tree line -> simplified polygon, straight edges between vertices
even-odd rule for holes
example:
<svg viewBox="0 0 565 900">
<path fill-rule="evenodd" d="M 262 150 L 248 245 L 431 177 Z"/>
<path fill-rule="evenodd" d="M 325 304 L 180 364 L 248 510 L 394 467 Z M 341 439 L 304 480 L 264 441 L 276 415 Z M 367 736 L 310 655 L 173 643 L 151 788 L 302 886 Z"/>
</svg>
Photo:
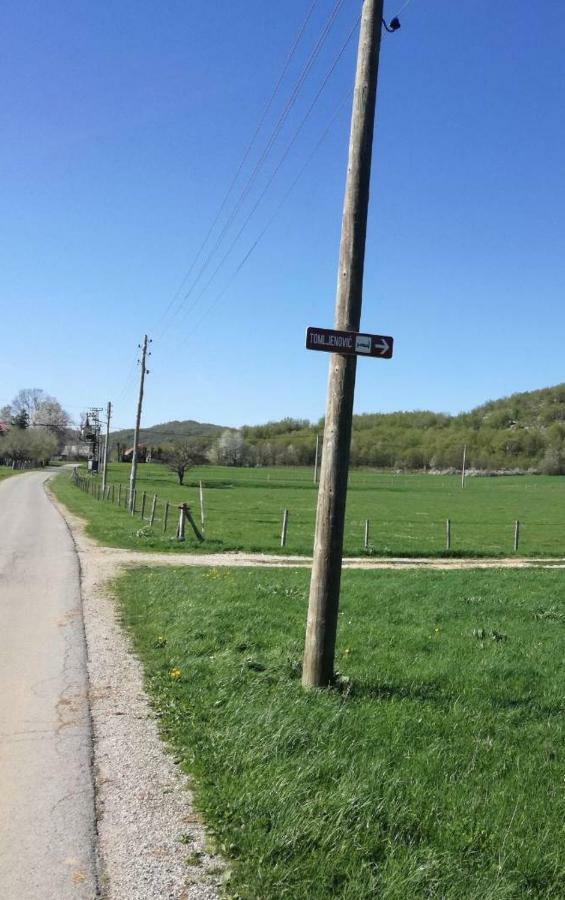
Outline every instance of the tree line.
<svg viewBox="0 0 565 900">
<path fill-rule="evenodd" d="M 460 469 L 465 447 L 467 467 L 482 472 L 515 471 L 565 474 L 565 383 L 551 388 L 517 394 L 481 405 L 469 412 L 454 415 L 425 411 L 357 415 L 352 422 L 351 465 L 410 471 L 447 471 Z M 285 418 L 257 426 L 245 426 L 238 430 L 227 430 L 217 439 L 205 439 L 200 448 L 212 463 L 236 466 L 314 465 L 316 438 L 323 435 L 324 419 L 314 423 L 303 419 Z"/>
</svg>

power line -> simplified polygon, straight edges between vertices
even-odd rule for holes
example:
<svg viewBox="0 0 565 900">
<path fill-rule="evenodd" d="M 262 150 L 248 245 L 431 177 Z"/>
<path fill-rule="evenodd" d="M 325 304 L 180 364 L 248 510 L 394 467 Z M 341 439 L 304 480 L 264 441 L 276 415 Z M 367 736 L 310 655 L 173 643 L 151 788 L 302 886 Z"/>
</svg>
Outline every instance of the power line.
<svg viewBox="0 0 565 900">
<path fill-rule="evenodd" d="M 201 244 L 180 284 L 164 312 L 159 319 L 157 324 L 161 325 L 176 302 L 191 274 L 222 214 L 254 145 L 264 124 L 290 65 L 292 61 L 319 0 L 313 0 L 301 25 L 292 43 L 279 76 L 261 114 L 259 121 L 245 150 L 230 184 L 222 200 L 215 216 Z"/>
<path fill-rule="evenodd" d="M 326 41 L 345 0 L 336 0 L 333 8 L 298 78 L 282 112 L 277 121 L 258 160 L 255 165 L 226 221 L 222 227 L 214 245 L 206 257 L 189 289 L 177 305 L 177 309 L 172 314 L 173 319 L 180 311 L 184 303 L 191 295 L 223 241 L 226 234 L 250 192 L 272 149 L 299 95 L 306 80 Z M 167 330 L 163 329 L 162 334 Z"/>
<path fill-rule="evenodd" d="M 307 111 L 293 135 L 277 165 L 252 208 L 208 281 L 197 297 L 193 299 L 186 309 L 179 323 L 180 328 L 196 305 L 208 289 L 229 256 L 246 227 L 264 198 L 281 168 L 288 156 L 323 92 L 357 29 L 359 22 L 359 16 L 333 62 Z M 245 257 L 232 275 L 232 280 L 239 272 L 253 251 L 265 232 L 263 231 L 247 253 Z M 296 182 L 293 182 L 290 193 Z M 221 297 L 226 292 L 222 290 Z M 303 171 L 302 169 L 299 178 Z"/>
<path fill-rule="evenodd" d="M 210 312 L 217 306 L 235 280 L 237 276 L 277 217 L 307 169 L 318 150 L 330 132 L 332 127 L 342 111 L 346 101 L 350 99 L 350 90 L 343 97 L 306 161 L 287 190 L 274 211 L 253 243 L 231 275 L 228 282 L 204 311 L 193 327 L 191 333 L 195 333 Z"/>
</svg>

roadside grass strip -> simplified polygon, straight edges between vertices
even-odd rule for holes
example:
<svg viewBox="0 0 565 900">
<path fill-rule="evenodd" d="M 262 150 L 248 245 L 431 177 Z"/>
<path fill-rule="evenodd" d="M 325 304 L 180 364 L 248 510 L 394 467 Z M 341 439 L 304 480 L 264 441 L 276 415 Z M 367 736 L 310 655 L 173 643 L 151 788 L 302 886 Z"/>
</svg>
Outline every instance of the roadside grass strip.
<svg viewBox="0 0 565 900">
<path fill-rule="evenodd" d="M 67 472 L 51 481 L 56 495 L 74 512 L 87 519 L 89 534 L 100 542 L 117 547 L 179 552 L 198 548 L 199 552 L 230 550 L 308 555 L 312 553 L 317 491 L 309 468 L 282 468 L 246 469 L 231 467 L 205 466 L 189 471 L 184 486 L 179 486 L 173 473 L 161 464 L 139 465 L 137 487 L 137 516 L 130 516 L 124 506 L 130 469 L 128 465 L 114 463 L 109 466 L 109 483 L 116 499 L 119 485 L 122 505 L 97 499 L 74 486 Z M 459 476 L 398 475 L 365 469 L 350 472 L 345 528 L 345 554 L 349 556 L 406 557 L 500 557 L 513 555 L 515 522 L 519 520 L 519 552 L 521 556 L 565 556 L 565 477 L 533 476 L 508 476 L 496 478 L 469 478 L 463 491 Z M 202 482 L 205 513 L 205 541 L 200 546 L 187 527 L 187 541 L 180 545 L 174 538 L 179 504 L 188 503 L 200 528 L 199 485 Z M 284 509 L 289 513 L 286 547 L 281 548 L 281 522 Z M 153 495 L 158 497 L 153 528 L 148 522 Z M 169 501 L 168 531 L 163 535 L 164 502 Z M 450 550 L 446 550 L 446 521 L 450 520 Z M 138 513 L 144 492 L 146 496 L 144 520 Z M 365 523 L 369 521 L 369 542 L 365 549 Z"/>
<path fill-rule="evenodd" d="M 139 569 L 129 571 L 114 584 L 120 609 L 145 670 L 146 683 L 165 738 L 183 768 L 193 776 L 197 804 L 218 849 L 229 860 L 225 894 L 242 900 L 408 898 L 499 900 L 565 897 L 565 736 L 563 662 L 565 654 L 564 576 L 556 571 L 344 572 L 339 622 L 336 687 L 306 694 L 299 685 L 309 573 L 299 570 Z"/>
<path fill-rule="evenodd" d="M 0 465 L 0 482 L 5 479 L 9 477 L 13 476 L 17 474 L 21 474 L 21 472 L 26 470 L 13 469 L 12 466 L 4 466 Z"/>
</svg>

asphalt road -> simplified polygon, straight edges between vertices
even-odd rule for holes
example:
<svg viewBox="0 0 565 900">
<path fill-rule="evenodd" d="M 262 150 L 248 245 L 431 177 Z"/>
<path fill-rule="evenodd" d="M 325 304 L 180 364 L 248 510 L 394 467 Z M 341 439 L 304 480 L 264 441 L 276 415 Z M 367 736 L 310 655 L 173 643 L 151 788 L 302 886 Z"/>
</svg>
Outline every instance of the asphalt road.
<svg viewBox="0 0 565 900">
<path fill-rule="evenodd" d="M 25 473 L 0 482 L 0 896 L 12 900 L 61 900 L 97 897 L 95 854 L 95 818 L 92 770 L 92 746 L 87 687 L 86 654 L 82 616 L 78 557 L 65 523 L 44 492 L 44 483 L 49 473 Z"/>
</svg>

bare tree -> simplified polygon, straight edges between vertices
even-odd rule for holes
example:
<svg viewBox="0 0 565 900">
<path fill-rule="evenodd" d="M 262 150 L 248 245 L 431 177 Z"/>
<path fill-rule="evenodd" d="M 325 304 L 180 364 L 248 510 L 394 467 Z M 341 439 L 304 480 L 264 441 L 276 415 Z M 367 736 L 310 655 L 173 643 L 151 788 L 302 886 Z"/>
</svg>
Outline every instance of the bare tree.
<svg viewBox="0 0 565 900">
<path fill-rule="evenodd" d="M 11 404 L 12 420 L 15 425 L 20 428 L 41 428 L 55 436 L 59 450 L 64 443 L 71 420 L 69 415 L 55 398 L 45 393 L 42 389 L 36 388 L 20 390 Z"/>
<path fill-rule="evenodd" d="M 206 458 L 200 447 L 193 442 L 189 441 L 170 443 L 164 447 L 162 457 L 169 469 L 175 472 L 178 479 L 179 485 L 183 485 L 185 472 L 192 467 L 206 462 Z"/>
</svg>

